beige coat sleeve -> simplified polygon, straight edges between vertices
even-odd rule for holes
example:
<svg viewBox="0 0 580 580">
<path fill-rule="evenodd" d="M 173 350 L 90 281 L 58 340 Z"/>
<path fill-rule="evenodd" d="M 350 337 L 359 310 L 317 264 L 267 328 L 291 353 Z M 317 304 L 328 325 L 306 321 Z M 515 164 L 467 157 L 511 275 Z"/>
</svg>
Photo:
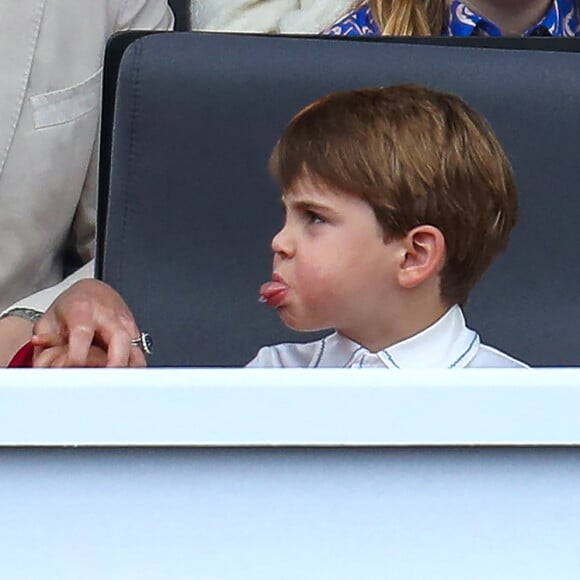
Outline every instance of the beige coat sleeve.
<svg viewBox="0 0 580 580">
<path fill-rule="evenodd" d="M 84 263 L 94 258 L 98 169 L 99 142 L 96 138 L 91 158 L 71 230 L 71 249 L 80 259 Z M 174 23 L 173 15 L 165 0 L 123 0 L 115 27 L 115 31 L 139 29 L 168 30 L 172 28 Z"/>
<path fill-rule="evenodd" d="M 98 138 L 95 137 L 87 170 L 80 193 L 71 226 L 68 248 L 85 263 L 84 267 L 56 285 L 46 288 L 17 301 L 4 309 L 5 311 L 15 307 L 26 307 L 44 311 L 61 292 L 79 279 L 93 276 L 94 265 L 92 261 L 94 257 L 95 237 L 96 195 L 98 168 Z M 110 23 L 109 32 L 131 29 L 145 29 L 168 30 L 173 27 L 174 19 L 166 0 L 99 0 L 102 4 L 102 14 Z M 53 10 L 54 4 L 50 2 L 46 5 L 45 11 Z M 54 18 L 52 11 L 49 15 Z M 54 8 L 55 13 L 59 8 Z"/>
</svg>

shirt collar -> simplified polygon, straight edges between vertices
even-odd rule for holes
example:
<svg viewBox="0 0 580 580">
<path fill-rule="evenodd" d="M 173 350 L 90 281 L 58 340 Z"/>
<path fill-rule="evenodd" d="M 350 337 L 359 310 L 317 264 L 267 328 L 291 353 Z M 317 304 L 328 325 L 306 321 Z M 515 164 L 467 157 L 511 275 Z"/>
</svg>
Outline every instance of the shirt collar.
<svg viewBox="0 0 580 580">
<path fill-rule="evenodd" d="M 579 25 L 576 5 L 574 0 L 554 0 L 545 16 L 540 21 L 525 32 L 523 36 L 543 35 L 573 37 L 579 33 Z M 501 36 L 502 32 L 496 24 L 473 11 L 460 0 L 453 0 L 450 6 L 449 21 L 446 33 L 451 36 Z"/>
<path fill-rule="evenodd" d="M 364 347 L 336 332 L 324 339 L 317 366 L 324 367 L 359 367 L 380 366 L 392 369 L 401 368 L 463 368 L 476 356 L 480 343 L 479 335 L 467 327 L 461 308 L 454 305 L 445 315 L 427 329 L 386 349 L 373 353 Z"/>
</svg>

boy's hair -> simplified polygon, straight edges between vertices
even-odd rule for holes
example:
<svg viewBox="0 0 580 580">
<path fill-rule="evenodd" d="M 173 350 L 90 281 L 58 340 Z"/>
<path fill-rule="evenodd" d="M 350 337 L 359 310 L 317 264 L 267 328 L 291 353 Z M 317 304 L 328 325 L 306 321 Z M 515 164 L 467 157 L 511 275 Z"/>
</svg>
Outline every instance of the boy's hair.
<svg viewBox="0 0 580 580">
<path fill-rule="evenodd" d="M 355 195 L 370 204 L 387 238 L 402 238 L 415 226 L 427 224 L 437 227 L 446 239 L 446 259 L 441 274 L 441 297 L 450 304 L 465 304 L 471 290 L 497 255 L 506 248 L 509 233 L 516 222 L 518 205 L 516 185 L 509 160 L 484 118 L 458 97 L 413 85 L 363 89 L 332 94 L 321 99 L 299 112 L 288 125 L 272 152 L 269 168 L 284 192 L 289 192 L 299 178 L 307 176 L 339 192 Z"/>
</svg>

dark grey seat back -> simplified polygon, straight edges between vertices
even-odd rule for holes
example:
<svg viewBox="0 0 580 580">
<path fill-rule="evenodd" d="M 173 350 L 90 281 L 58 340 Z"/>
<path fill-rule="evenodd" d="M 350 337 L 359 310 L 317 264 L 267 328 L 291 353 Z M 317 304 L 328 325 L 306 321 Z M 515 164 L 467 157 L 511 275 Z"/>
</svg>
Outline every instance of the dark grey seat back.
<svg viewBox="0 0 580 580">
<path fill-rule="evenodd" d="M 458 94 L 486 115 L 506 148 L 514 166 L 521 194 L 521 216 L 508 252 L 492 267 L 467 307 L 469 324 L 481 332 L 483 340 L 535 365 L 576 365 L 580 360 L 576 331 L 580 313 L 577 217 L 580 213 L 578 136 L 580 132 L 580 54 L 355 41 L 339 42 L 322 38 L 292 38 L 184 33 L 150 35 L 130 45 L 121 62 L 116 98 L 110 166 L 107 215 L 100 266 L 103 278 L 123 293 L 142 327 L 152 332 L 156 341 L 153 365 L 238 365 L 250 359 L 260 345 L 304 337 L 285 330 L 272 312 L 257 303 L 257 288 L 270 275 L 270 240 L 282 221 L 277 188 L 266 171 L 269 153 L 283 127 L 299 109 L 325 93 L 357 87 L 415 82 Z"/>
</svg>

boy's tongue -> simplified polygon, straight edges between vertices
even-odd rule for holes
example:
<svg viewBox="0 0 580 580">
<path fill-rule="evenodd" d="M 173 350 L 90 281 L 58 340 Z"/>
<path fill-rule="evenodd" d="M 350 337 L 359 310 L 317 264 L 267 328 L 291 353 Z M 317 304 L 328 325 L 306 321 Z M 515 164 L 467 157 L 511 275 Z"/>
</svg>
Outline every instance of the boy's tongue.
<svg viewBox="0 0 580 580">
<path fill-rule="evenodd" d="M 260 301 L 266 303 L 271 306 L 276 306 L 276 304 L 286 291 L 288 287 L 285 283 L 278 281 L 269 281 L 263 284 L 262 284 L 259 291 Z"/>
</svg>

